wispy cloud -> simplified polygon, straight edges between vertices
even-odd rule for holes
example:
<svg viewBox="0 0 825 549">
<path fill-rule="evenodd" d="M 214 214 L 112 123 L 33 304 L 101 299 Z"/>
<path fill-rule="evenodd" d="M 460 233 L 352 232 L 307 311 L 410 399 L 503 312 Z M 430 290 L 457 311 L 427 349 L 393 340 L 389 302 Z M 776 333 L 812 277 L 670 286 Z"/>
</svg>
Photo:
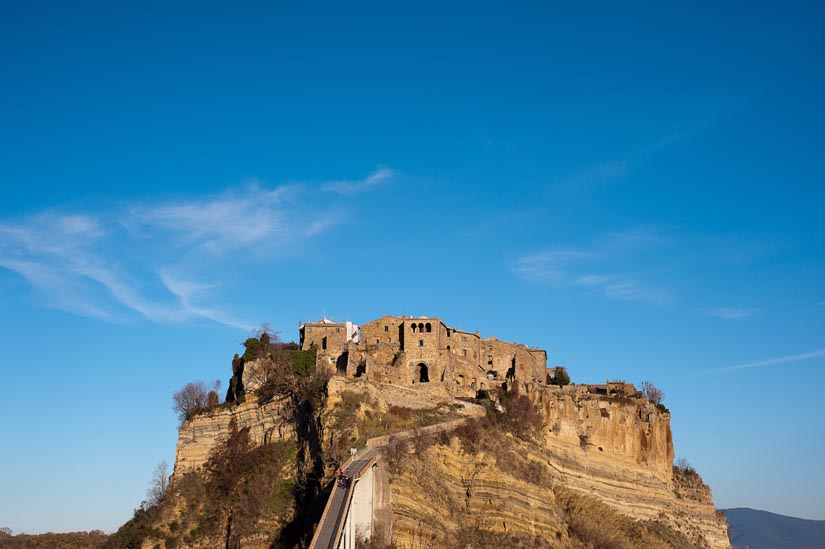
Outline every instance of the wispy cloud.
<svg viewBox="0 0 825 549">
<path fill-rule="evenodd" d="M 561 285 L 569 282 L 570 278 L 568 274 L 569 265 L 579 260 L 593 257 L 593 252 L 588 250 L 566 249 L 548 249 L 518 258 L 512 266 L 512 271 L 520 277 L 526 280 Z"/>
<path fill-rule="evenodd" d="M 625 161 L 608 161 L 581 168 L 565 175 L 556 183 L 558 188 L 562 189 L 573 190 L 585 189 L 594 186 L 606 184 L 625 177 L 629 174 L 630 168 L 630 163 Z"/>
<path fill-rule="evenodd" d="M 629 274 L 615 270 L 618 264 L 648 248 L 665 244 L 667 239 L 650 227 L 641 227 L 625 232 L 610 233 L 588 248 L 548 248 L 517 258 L 509 269 L 517 276 L 525 280 L 557 287 L 578 287 L 598 290 L 606 297 L 614 300 L 656 303 L 661 304 L 670 300 L 667 292 L 652 285 L 644 283 L 637 274 Z"/>
<path fill-rule="evenodd" d="M 48 212 L 28 218 L 15 225 L 0 224 L 0 265 L 18 273 L 31 284 L 43 305 L 84 316 L 111 322 L 121 320 L 123 309 L 134 311 L 154 322 L 173 322 L 182 320 L 188 316 L 183 310 L 169 305 L 160 300 L 147 297 L 139 291 L 137 282 L 132 278 L 136 273 L 121 255 L 105 253 L 108 234 L 100 218 L 90 216 L 64 215 Z"/>
<path fill-rule="evenodd" d="M 216 254 L 251 246 L 258 246 L 263 242 L 276 243 L 288 236 L 294 225 L 289 223 L 288 208 L 290 201 L 300 189 L 296 186 L 284 186 L 273 189 L 266 189 L 257 182 L 253 182 L 241 190 L 231 190 L 217 196 L 193 200 L 134 206 L 129 209 L 122 223 L 131 230 L 148 229 L 153 232 L 165 231 L 177 245 L 206 251 Z"/>
<path fill-rule="evenodd" d="M 251 324 L 234 318 L 225 311 L 212 307 L 207 307 L 196 304 L 197 297 L 217 287 L 217 284 L 202 284 L 176 278 L 169 273 L 160 273 L 160 278 L 168 290 L 178 297 L 181 306 L 184 311 L 192 316 L 201 317 L 223 324 L 249 331 L 254 328 Z"/>
<path fill-rule="evenodd" d="M 397 174 L 389 168 L 383 167 L 378 169 L 362 180 L 350 181 L 331 181 L 322 185 L 322 190 L 329 192 L 334 192 L 346 196 L 351 195 L 388 182 Z"/>
<path fill-rule="evenodd" d="M 268 188 L 257 181 L 216 195 L 186 199 L 149 201 L 99 209 L 95 211 L 65 213 L 53 209 L 15 220 L 0 221 L 0 267 L 16 272 L 29 283 L 39 305 L 109 322 L 121 322 L 140 317 L 159 323 L 176 323 L 201 318 L 244 329 L 254 325 L 237 317 L 221 303 L 221 276 L 283 257 L 286 250 L 299 250 L 307 242 L 341 222 L 340 207 L 326 209 L 315 200 L 306 200 L 307 187 L 298 184 Z M 362 184 L 375 186 L 393 173 L 386 168 L 368 177 Z"/>
<path fill-rule="evenodd" d="M 818 358 L 825 357 L 825 348 L 814 351 L 805 353 L 790 355 L 748 363 L 719 368 L 715 371 L 721 372 L 726 371 L 734 371 L 744 369 L 772 366 L 783 364 L 793 363 Z"/>
<path fill-rule="evenodd" d="M 755 309 L 748 309 L 733 307 L 721 307 L 710 310 L 711 315 L 724 320 L 737 320 L 747 318 L 753 316 L 759 312 Z"/>
</svg>

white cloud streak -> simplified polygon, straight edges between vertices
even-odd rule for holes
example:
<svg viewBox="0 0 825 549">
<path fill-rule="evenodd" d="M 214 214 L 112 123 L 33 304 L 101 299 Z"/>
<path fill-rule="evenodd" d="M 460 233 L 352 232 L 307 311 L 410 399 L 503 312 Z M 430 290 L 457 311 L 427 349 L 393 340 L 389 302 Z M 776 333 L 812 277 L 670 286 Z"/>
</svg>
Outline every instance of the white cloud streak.
<svg viewBox="0 0 825 549">
<path fill-rule="evenodd" d="M 599 185 L 606 184 L 625 177 L 629 174 L 630 168 L 630 163 L 622 161 L 620 162 L 605 162 L 589 166 L 575 171 L 561 178 L 557 183 L 558 188 L 574 191 L 588 188 Z"/>
<path fill-rule="evenodd" d="M 348 196 L 381 185 L 390 181 L 396 174 L 393 170 L 383 167 L 376 170 L 363 180 L 351 181 L 333 181 L 323 184 L 321 188 L 324 191 L 337 193 L 344 196 Z"/>
<path fill-rule="evenodd" d="M 287 211 L 290 199 L 298 190 L 295 186 L 280 187 L 273 190 L 264 189 L 256 181 L 241 192 L 230 192 L 206 199 L 132 207 L 123 221 L 124 226 L 131 229 L 145 229 L 168 232 L 179 246 L 190 247 L 219 255 L 231 250 L 235 250 L 264 242 L 275 243 L 290 236 L 290 226 Z"/>
<path fill-rule="evenodd" d="M 613 300 L 662 304 L 669 301 L 669 295 L 665 291 L 643 283 L 638 276 L 612 272 L 597 272 L 609 269 L 606 265 L 614 266 L 618 262 L 647 248 L 663 244 L 667 241 L 652 229 L 645 227 L 622 233 L 612 233 L 589 248 L 557 248 L 545 249 L 516 259 L 510 269 L 515 275 L 527 281 L 558 287 L 578 287 L 598 290 L 606 297 Z"/>
<path fill-rule="evenodd" d="M 137 312 L 149 319 L 158 322 L 178 321 L 183 319 L 181 312 L 144 297 L 127 282 L 115 258 L 103 256 L 98 250 L 106 235 L 100 219 L 89 216 L 64 215 L 48 212 L 30 218 L 17 225 L 0 224 L 0 265 L 16 272 L 25 278 L 39 294 L 45 306 L 111 322 L 120 318 L 117 310 L 103 304 L 100 293 L 108 294 L 118 305 Z"/>
<path fill-rule="evenodd" d="M 729 371 L 734 371 L 744 369 L 764 367 L 798 362 L 811 359 L 825 357 L 825 348 L 814 351 L 805 353 L 791 355 L 748 363 L 720 368 L 716 370 L 720 372 Z"/>
<path fill-rule="evenodd" d="M 716 308 L 710 311 L 711 315 L 723 320 L 738 320 L 754 316 L 758 311 L 754 309 L 746 309 L 734 307 L 719 307 L 721 308 Z"/>
<path fill-rule="evenodd" d="M 51 210 L 11 222 L 0 220 L 0 267 L 16 272 L 29 283 L 40 305 L 112 323 L 127 321 L 136 315 L 157 323 L 179 323 L 201 318 L 246 330 L 253 324 L 239 319 L 214 303 L 220 300 L 219 285 L 193 281 L 220 278 L 221 274 L 251 267 L 256 262 L 269 262 L 282 257 L 285 249 L 299 249 L 310 239 L 315 238 L 340 222 L 342 215 L 327 213 L 317 201 L 302 200 L 306 186 L 294 185 L 267 188 L 254 181 L 245 187 L 209 197 L 128 205 L 94 213 L 61 213 Z M 379 185 L 394 175 L 391 169 L 382 168 L 360 182 L 332 182 L 327 185 L 341 194 Z"/>
<path fill-rule="evenodd" d="M 168 290 L 178 297 L 180 303 L 184 311 L 194 316 L 202 317 L 228 326 L 239 328 L 246 331 L 250 331 L 255 327 L 250 324 L 236 319 L 232 317 L 225 312 L 217 309 L 198 305 L 195 302 L 196 295 L 212 289 L 216 288 L 216 285 L 204 284 L 200 284 L 176 278 L 168 273 L 161 273 L 160 278 Z"/>
</svg>

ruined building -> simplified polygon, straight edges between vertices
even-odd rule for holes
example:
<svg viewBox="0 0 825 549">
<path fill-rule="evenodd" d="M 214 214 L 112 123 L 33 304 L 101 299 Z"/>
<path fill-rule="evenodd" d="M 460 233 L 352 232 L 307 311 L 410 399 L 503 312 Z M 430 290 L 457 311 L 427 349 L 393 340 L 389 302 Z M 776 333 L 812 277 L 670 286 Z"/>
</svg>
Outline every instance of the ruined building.
<svg viewBox="0 0 825 549">
<path fill-rule="evenodd" d="M 509 381 L 544 384 L 546 377 L 546 350 L 502 341 L 494 337 L 481 338 L 478 332 L 472 333 L 449 327 L 438 318 L 388 315 L 362 325 L 333 322 L 325 318 L 321 321 L 304 323 L 299 327 L 301 348 L 305 350 L 315 347 L 318 354 L 318 364 L 351 378 L 360 378 L 401 385 L 435 382 L 443 382 L 450 392 L 457 395 L 474 395 L 476 391 L 493 387 Z"/>
</svg>

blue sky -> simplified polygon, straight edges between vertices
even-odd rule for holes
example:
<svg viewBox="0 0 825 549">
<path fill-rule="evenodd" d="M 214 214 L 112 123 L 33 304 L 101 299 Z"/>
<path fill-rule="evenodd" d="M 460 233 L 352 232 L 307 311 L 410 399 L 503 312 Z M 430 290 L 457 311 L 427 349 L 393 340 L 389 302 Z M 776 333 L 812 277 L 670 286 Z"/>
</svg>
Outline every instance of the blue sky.
<svg viewBox="0 0 825 549">
<path fill-rule="evenodd" d="M 5 390 L 0 404 L 5 436 L 0 461 L 0 526 L 30 532 L 117 528 L 144 497 L 155 463 L 174 460 L 177 423 L 171 408 L 171 393 L 192 379 L 229 379 L 231 357 L 252 328 L 268 321 L 285 339 L 296 338 L 298 321 L 327 316 L 364 322 L 387 313 L 439 316 L 451 325 L 548 349 L 550 364 L 566 364 L 574 381 L 651 380 L 668 394 L 677 456 L 685 456 L 712 486 L 718 507 L 748 506 L 811 519 L 825 519 L 821 390 L 825 382 L 825 71 L 822 3 L 589 4 L 316 3 L 302 6 L 141 3 L 2 3 L 0 19 L 0 358 Z"/>
</svg>

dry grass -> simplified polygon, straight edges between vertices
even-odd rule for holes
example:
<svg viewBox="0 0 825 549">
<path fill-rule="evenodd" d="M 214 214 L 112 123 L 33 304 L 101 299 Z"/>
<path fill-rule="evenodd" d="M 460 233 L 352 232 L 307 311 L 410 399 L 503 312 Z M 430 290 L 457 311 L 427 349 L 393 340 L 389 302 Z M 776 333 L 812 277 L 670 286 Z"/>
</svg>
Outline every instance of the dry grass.
<svg viewBox="0 0 825 549">
<path fill-rule="evenodd" d="M 641 548 L 660 549 L 673 548 L 684 549 L 698 546 L 695 542 L 686 538 L 665 524 L 657 521 L 638 521 L 624 515 L 596 499 L 557 485 L 553 490 L 567 523 L 570 536 L 584 547 L 595 549 L 629 549 Z"/>
</svg>

